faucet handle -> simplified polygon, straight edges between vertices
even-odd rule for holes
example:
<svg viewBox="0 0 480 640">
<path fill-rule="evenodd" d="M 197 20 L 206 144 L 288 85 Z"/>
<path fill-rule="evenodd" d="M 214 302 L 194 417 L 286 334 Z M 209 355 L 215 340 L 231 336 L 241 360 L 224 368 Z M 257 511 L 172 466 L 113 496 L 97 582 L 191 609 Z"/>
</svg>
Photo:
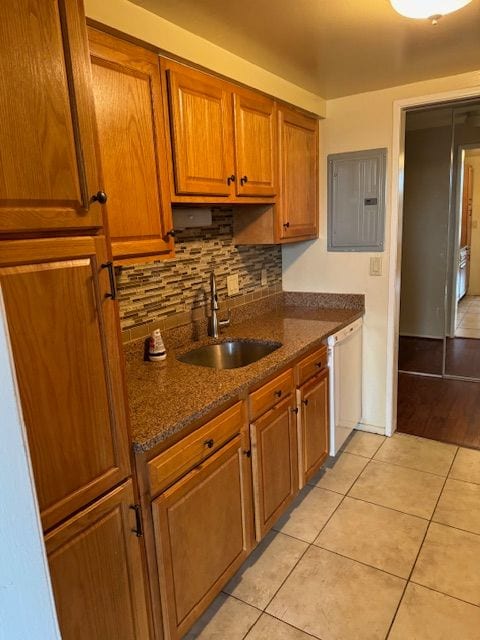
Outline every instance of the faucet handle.
<svg viewBox="0 0 480 640">
<path fill-rule="evenodd" d="M 219 328 L 220 327 L 226 327 L 230 325 L 231 319 L 231 310 L 229 307 L 228 312 L 227 319 L 220 321 L 218 321 Z"/>
</svg>

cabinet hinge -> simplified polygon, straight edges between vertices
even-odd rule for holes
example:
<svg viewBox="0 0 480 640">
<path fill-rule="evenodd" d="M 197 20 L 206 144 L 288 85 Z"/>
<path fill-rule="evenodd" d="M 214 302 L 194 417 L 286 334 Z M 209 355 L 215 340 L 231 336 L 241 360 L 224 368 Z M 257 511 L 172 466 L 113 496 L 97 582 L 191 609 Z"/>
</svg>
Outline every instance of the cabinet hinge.
<svg viewBox="0 0 480 640">
<path fill-rule="evenodd" d="M 135 516 L 136 524 L 135 528 L 131 530 L 138 537 L 143 537 L 143 527 L 141 511 L 141 504 L 135 504 L 130 506 L 130 510 L 131 509 L 135 511 Z"/>
</svg>

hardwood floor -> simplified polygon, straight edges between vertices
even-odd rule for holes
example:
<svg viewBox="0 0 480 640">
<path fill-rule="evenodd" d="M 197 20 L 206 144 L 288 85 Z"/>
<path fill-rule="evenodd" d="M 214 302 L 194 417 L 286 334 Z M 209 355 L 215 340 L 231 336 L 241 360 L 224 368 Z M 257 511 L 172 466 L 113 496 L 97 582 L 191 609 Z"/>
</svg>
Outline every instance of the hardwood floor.
<svg viewBox="0 0 480 640">
<path fill-rule="evenodd" d="M 445 368 L 446 374 L 472 378 L 480 378 L 480 339 L 461 338 L 457 337 L 453 339 L 447 338 L 446 345 L 446 359 Z"/>
<path fill-rule="evenodd" d="M 426 377 L 400 373 L 398 381 L 398 406 L 397 427 L 398 431 L 467 447 L 480 449 L 480 382 L 470 382 L 447 379 Z"/>
</svg>

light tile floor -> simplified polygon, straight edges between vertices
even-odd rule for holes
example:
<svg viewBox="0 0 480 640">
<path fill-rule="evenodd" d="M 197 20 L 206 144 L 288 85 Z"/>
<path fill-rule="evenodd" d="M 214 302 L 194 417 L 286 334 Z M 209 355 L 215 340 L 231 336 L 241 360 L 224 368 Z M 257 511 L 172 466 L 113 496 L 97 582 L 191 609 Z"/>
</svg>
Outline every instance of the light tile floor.
<svg viewBox="0 0 480 640">
<path fill-rule="evenodd" d="M 480 338 L 480 296 L 466 296 L 458 303 L 457 316 L 457 324 L 455 332 L 455 337 L 474 338 Z"/>
<path fill-rule="evenodd" d="M 187 635 L 187 639 L 214 640 L 430 640 L 480 640 L 480 452 L 403 434 L 388 438 L 356 431 L 336 461 L 330 461 L 301 493 L 286 515 L 280 519 L 217 599 Z"/>
</svg>

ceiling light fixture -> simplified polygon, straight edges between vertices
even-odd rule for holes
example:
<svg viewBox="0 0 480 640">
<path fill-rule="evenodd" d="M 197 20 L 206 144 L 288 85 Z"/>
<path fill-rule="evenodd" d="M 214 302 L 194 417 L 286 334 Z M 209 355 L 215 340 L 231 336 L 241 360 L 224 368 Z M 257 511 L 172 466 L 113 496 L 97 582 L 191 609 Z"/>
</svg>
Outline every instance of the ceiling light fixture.
<svg viewBox="0 0 480 640">
<path fill-rule="evenodd" d="M 459 10 L 471 2 L 471 0 L 390 0 L 390 3 L 397 12 L 405 17 L 417 19 L 428 19 L 432 21 L 432 24 L 437 24 L 438 20 L 444 15 Z"/>
</svg>

